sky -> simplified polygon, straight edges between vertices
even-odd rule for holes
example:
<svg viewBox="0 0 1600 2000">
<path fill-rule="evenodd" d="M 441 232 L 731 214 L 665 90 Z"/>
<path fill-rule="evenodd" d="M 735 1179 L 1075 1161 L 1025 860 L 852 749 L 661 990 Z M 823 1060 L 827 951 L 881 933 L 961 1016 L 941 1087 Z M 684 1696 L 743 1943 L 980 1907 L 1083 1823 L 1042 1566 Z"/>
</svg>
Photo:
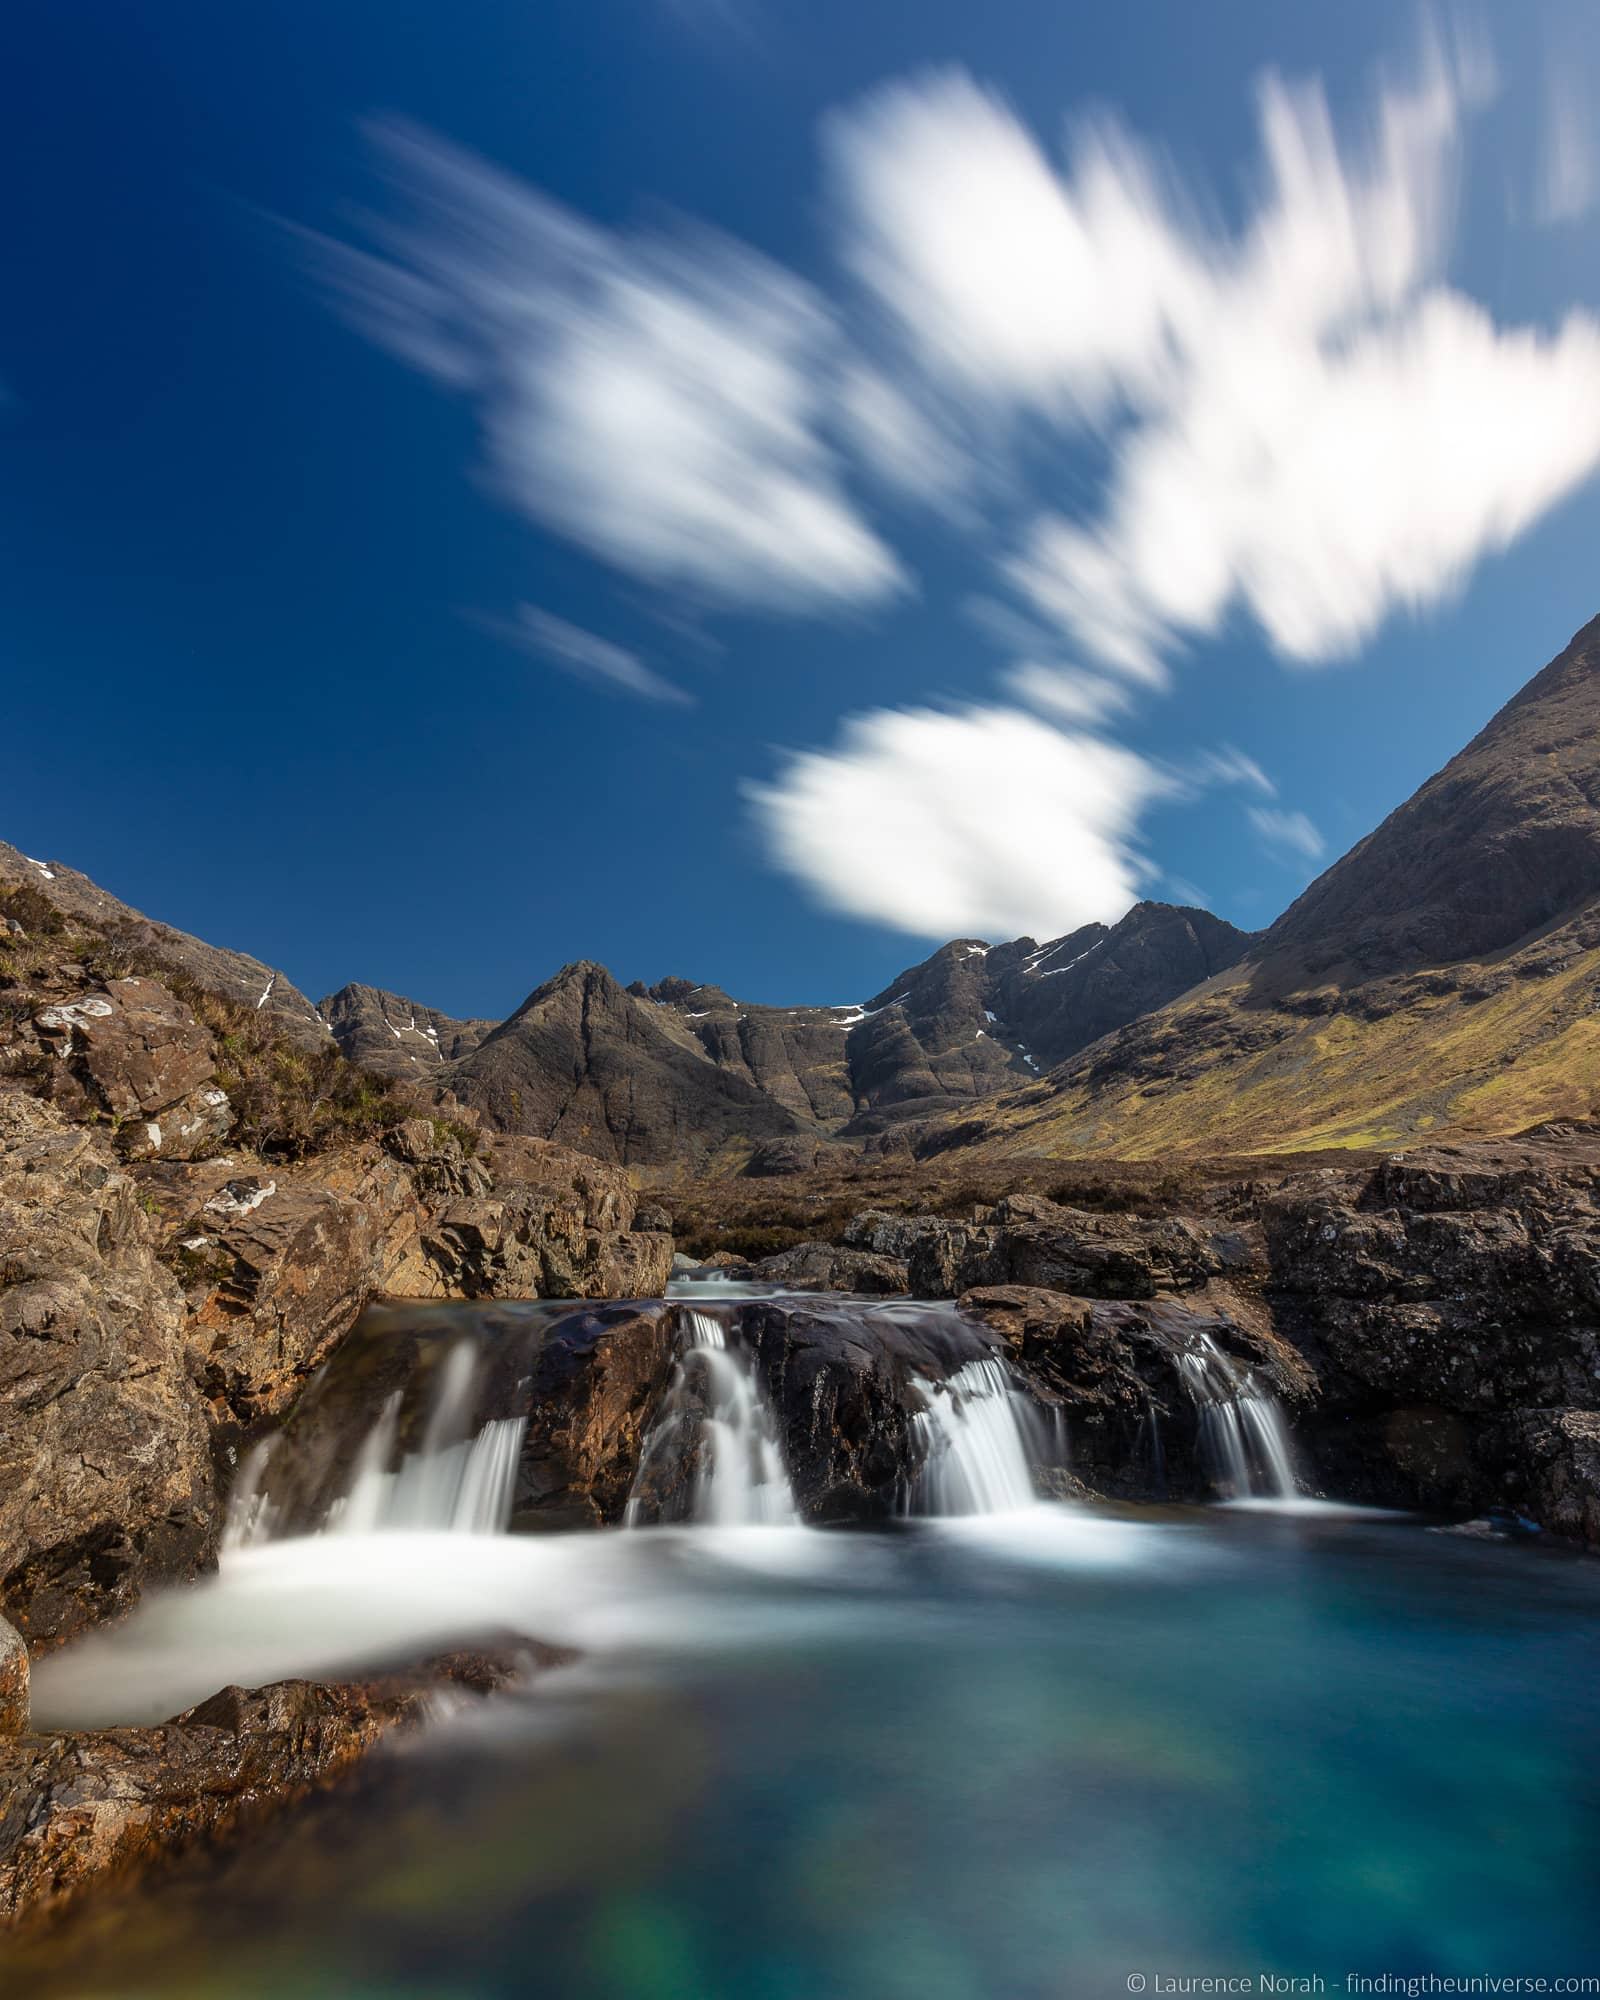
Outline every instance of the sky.
<svg viewBox="0 0 1600 2000">
<path fill-rule="evenodd" d="M 598 958 L 625 980 L 686 974 L 759 1002 L 857 1002 L 947 937 L 1053 936 L 1157 896 L 1259 928 L 1461 745 L 1600 608 L 1600 14 L 1562 0 L 1478 12 L 1147 1 L 1122 9 L 1013 0 L 465 0 L 450 9 L 365 0 L 103 5 L 24 10 L 0 91 L 0 580 L 2 838 L 77 867 L 156 917 L 276 963 L 314 997 L 361 979 L 463 1016 L 501 1016 L 566 960 Z"/>
</svg>

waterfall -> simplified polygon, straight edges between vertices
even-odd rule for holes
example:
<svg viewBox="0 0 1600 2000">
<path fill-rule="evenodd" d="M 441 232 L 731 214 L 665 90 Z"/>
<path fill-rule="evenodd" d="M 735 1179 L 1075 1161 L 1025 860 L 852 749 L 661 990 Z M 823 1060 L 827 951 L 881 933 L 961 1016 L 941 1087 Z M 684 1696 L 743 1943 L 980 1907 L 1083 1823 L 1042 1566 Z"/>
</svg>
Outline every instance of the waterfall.
<svg viewBox="0 0 1600 2000">
<path fill-rule="evenodd" d="M 1201 1448 L 1226 1499 L 1293 1499 L 1300 1489 L 1286 1427 L 1277 1401 L 1257 1388 L 1251 1375 L 1228 1357 L 1208 1334 L 1200 1333 L 1195 1348 L 1176 1356 L 1180 1377 L 1198 1413 Z"/>
<path fill-rule="evenodd" d="M 1025 1434 L 1032 1411 L 997 1358 L 970 1360 L 943 1383 L 913 1378 L 925 1408 L 912 1416 L 913 1431 L 923 1442 L 926 1454 L 918 1482 L 912 1511 L 942 1515 L 1005 1513 L 1033 1506 L 1036 1496 Z"/>
<path fill-rule="evenodd" d="M 386 1530 L 419 1530 L 491 1535 L 504 1533 L 510 1519 L 525 1421 L 523 1416 L 493 1418 L 474 1430 L 473 1415 L 483 1384 L 486 1359 L 475 1340 L 457 1340 L 423 1379 L 421 1393 L 426 1413 L 419 1442 L 407 1449 L 400 1445 L 408 1391 L 397 1388 L 385 1398 L 360 1443 L 343 1490 L 326 1500 L 313 1520 L 289 1519 L 291 1510 L 271 1497 L 271 1477 L 282 1434 L 256 1444 L 245 1456 L 230 1500 L 221 1542 L 223 1553 L 305 1532 L 360 1536 Z"/>
<path fill-rule="evenodd" d="M 663 1499 L 670 1508 L 673 1486 L 681 1486 L 686 1468 L 693 1463 L 689 1519 L 715 1526 L 796 1524 L 799 1514 L 772 1411 L 752 1356 L 741 1343 L 730 1344 L 725 1326 L 710 1312 L 688 1309 L 683 1316 L 686 1336 L 660 1409 L 645 1440 L 625 1516 L 626 1526 L 636 1527 L 661 1514 Z"/>
</svg>

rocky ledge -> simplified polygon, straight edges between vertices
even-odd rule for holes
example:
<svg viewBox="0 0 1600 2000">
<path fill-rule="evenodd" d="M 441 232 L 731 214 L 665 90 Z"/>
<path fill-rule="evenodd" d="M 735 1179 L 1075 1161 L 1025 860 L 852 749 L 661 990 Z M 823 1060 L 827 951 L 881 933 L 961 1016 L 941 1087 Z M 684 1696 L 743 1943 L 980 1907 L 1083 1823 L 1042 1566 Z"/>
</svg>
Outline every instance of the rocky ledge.
<svg viewBox="0 0 1600 2000">
<path fill-rule="evenodd" d="M 447 1691 L 480 1697 L 563 1657 L 549 1649 L 524 1647 L 514 1652 L 449 1654 L 407 1672 L 336 1686 L 293 1680 L 256 1689 L 229 1687 L 161 1726 L 34 1734 L 27 1729 L 25 1674 L 0 1718 L 0 1927 L 30 1929 L 52 1923 L 87 1891 L 168 1861 L 201 1840 L 243 1828 L 330 1782 L 391 1733 L 420 1724 Z M 25 1654 L 17 1636 L 0 1620 L 0 1677 Z"/>
</svg>

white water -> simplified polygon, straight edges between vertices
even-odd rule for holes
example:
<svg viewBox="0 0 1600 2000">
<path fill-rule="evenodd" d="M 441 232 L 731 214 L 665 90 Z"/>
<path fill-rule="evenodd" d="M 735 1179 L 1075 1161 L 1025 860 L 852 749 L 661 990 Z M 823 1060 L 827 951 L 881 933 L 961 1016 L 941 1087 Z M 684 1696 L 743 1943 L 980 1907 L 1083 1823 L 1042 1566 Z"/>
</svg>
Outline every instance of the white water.
<svg viewBox="0 0 1600 2000">
<path fill-rule="evenodd" d="M 945 1382 L 914 1381 L 926 1407 L 911 1420 L 925 1444 L 926 1457 L 918 1482 L 913 1511 L 945 1516 L 1009 1513 L 1035 1505 L 1036 1496 L 1019 1397 L 1002 1363 L 991 1358 L 969 1361 Z"/>
<path fill-rule="evenodd" d="M 1262 1393 L 1247 1370 L 1241 1369 L 1203 1332 L 1196 1350 L 1178 1356 L 1179 1373 L 1197 1410 L 1202 1451 L 1213 1467 L 1224 1498 L 1236 1501 L 1291 1502 L 1299 1496 L 1300 1486 L 1282 1413 L 1275 1399 Z"/>
<path fill-rule="evenodd" d="M 660 1410 L 641 1451 L 640 1473 L 624 1517 L 628 1526 L 641 1526 L 646 1508 L 640 1482 L 668 1455 L 699 1449 L 690 1519 L 717 1527 L 796 1525 L 800 1517 L 772 1411 L 752 1355 L 740 1344 L 730 1345 L 724 1326 L 712 1314 L 686 1309 L 687 1338 Z"/>
<path fill-rule="evenodd" d="M 448 1350 L 430 1387 L 430 1408 L 419 1449 L 395 1456 L 405 1392 L 396 1389 L 386 1400 L 361 1445 L 346 1493 L 333 1500 L 317 1532 L 347 1536 L 404 1530 L 466 1534 L 503 1534 L 510 1520 L 525 1417 L 490 1419 L 473 1434 L 472 1414 L 482 1379 L 484 1359 L 475 1342 L 462 1340 Z M 281 1536 L 283 1519 L 269 1492 L 275 1439 L 254 1446 L 241 1465 L 220 1544 L 223 1558 Z"/>
</svg>

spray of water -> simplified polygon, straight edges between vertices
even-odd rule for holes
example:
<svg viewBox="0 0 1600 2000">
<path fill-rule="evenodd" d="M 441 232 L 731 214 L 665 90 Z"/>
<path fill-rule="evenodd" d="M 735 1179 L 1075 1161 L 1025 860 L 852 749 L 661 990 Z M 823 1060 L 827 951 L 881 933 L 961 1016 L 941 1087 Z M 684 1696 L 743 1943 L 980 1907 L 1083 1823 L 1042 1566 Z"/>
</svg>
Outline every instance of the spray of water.
<svg viewBox="0 0 1600 2000">
<path fill-rule="evenodd" d="M 1205 1333 L 1198 1334 L 1195 1347 L 1177 1357 L 1180 1376 L 1198 1414 L 1201 1447 L 1224 1498 L 1291 1500 L 1301 1491 L 1281 1407 Z"/>
<path fill-rule="evenodd" d="M 969 1515 L 1007 1513 L 1032 1506 L 1036 1499 L 1027 1440 L 1033 1409 L 1014 1387 L 1001 1361 L 990 1358 L 969 1361 L 946 1381 L 937 1383 L 918 1378 L 914 1384 L 925 1406 L 911 1419 L 924 1447 L 925 1459 L 912 1498 L 912 1512 L 940 1515 Z"/>
</svg>

